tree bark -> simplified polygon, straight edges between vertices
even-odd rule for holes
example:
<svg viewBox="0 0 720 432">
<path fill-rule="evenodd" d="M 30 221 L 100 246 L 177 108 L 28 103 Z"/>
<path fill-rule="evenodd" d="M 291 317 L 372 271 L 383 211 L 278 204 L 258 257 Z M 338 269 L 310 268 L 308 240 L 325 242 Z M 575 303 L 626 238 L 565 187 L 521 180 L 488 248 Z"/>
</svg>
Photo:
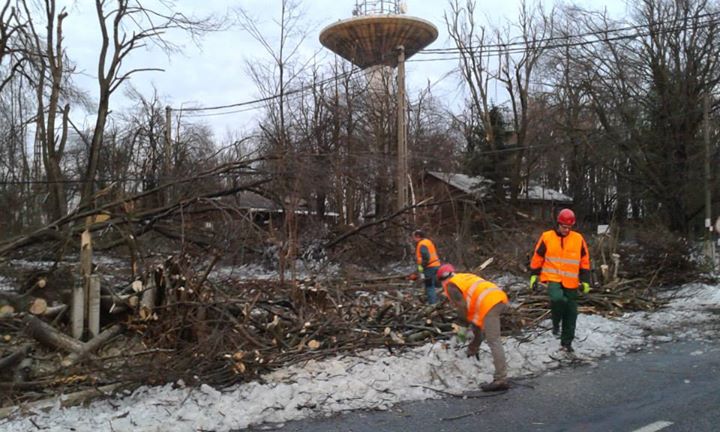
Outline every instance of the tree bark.
<svg viewBox="0 0 720 432">
<path fill-rule="evenodd" d="M 23 325 L 27 334 L 44 344 L 68 352 L 74 352 L 82 350 L 84 346 L 83 343 L 64 334 L 32 315 L 27 315 L 23 321 Z"/>
</svg>

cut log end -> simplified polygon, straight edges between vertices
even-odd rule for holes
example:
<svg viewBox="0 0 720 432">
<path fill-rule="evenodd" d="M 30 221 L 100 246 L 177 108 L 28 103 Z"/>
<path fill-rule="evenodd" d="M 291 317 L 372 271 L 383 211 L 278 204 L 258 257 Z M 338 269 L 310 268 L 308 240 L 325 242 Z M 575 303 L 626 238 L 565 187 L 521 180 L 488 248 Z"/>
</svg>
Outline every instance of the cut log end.
<svg viewBox="0 0 720 432">
<path fill-rule="evenodd" d="M 42 298 L 36 298 L 32 303 L 29 309 L 29 312 L 34 315 L 44 315 L 48 309 L 48 306 L 46 300 Z"/>
</svg>

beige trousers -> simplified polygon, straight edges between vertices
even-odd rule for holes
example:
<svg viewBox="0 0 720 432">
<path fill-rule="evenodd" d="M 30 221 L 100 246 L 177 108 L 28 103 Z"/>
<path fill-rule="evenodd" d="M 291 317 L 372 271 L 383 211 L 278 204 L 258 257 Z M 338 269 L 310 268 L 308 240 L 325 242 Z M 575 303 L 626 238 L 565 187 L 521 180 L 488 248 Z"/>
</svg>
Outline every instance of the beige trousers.
<svg viewBox="0 0 720 432">
<path fill-rule="evenodd" d="M 494 368 L 494 381 L 502 380 L 506 379 L 507 373 L 507 368 L 504 350 L 501 339 L 501 333 L 500 316 L 507 308 L 506 303 L 498 303 L 490 309 L 484 319 L 484 324 L 483 335 L 490 349 L 493 360 Z"/>
</svg>

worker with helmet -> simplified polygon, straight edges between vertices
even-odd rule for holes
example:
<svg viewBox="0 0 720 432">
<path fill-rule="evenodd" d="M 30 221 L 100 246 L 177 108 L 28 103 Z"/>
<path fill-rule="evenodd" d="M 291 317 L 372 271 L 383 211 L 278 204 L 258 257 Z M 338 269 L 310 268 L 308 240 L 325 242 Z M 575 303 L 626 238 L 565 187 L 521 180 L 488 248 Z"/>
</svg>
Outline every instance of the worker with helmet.
<svg viewBox="0 0 720 432">
<path fill-rule="evenodd" d="M 493 382 L 480 386 L 483 391 L 499 391 L 508 389 L 506 360 L 501 338 L 500 315 L 507 309 L 508 297 L 505 292 L 493 283 L 471 273 L 455 273 L 454 267 L 450 264 L 444 264 L 437 270 L 437 277 L 442 285 L 445 294 L 456 309 L 462 320 L 467 321 L 473 331 L 473 338 L 467 349 L 467 355 L 479 357 L 479 347 L 484 337 L 490 348 L 494 366 Z"/>
<path fill-rule="evenodd" d="M 561 210 L 557 217 L 557 225 L 555 229 L 544 232 L 536 244 L 530 264 L 531 275 L 530 282 L 531 291 L 537 282 L 547 287 L 551 306 L 552 331 L 554 335 L 560 337 L 561 349 L 569 353 L 574 352 L 572 345 L 576 328 L 578 290 L 581 289 L 586 295 L 590 290 L 590 260 L 588 247 L 582 235 L 572 229 L 576 221 L 575 213 L 567 208 Z"/>
<path fill-rule="evenodd" d="M 424 231 L 418 229 L 414 231 L 412 236 L 416 246 L 415 254 L 418 274 L 422 278 L 424 282 L 427 300 L 428 304 L 434 304 L 437 298 L 435 290 L 437 285 L 436 280 L 436 273 L 441 264 L 437 250 L 433 242 L 425 235 Z"/>
</svg>

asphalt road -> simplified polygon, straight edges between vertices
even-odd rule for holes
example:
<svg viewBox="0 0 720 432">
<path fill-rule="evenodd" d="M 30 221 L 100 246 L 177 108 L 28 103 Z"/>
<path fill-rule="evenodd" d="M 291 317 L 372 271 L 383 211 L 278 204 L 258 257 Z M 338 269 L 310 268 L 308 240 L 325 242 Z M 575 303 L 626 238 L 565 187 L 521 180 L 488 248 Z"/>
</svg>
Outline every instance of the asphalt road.
<svg viewBox="0 0 720 432">
<path fill-rule="evenodd" d="M 592 366 L 568 367 L 531 379 L 517 380 L 508 392 L 493 395 L 479 392 L 470 393 L 467 398 L 451 398 L 399 404 L 390 411 L 354 411 L 331 417 L 291 422 L 284 425 L 267 425 L 249 430 L 276 430 L 286 432 L 346 432 L 409 431 L 413 432 L 472 431 L 582 431 L 673 432 L 678 431 L 707 432 L 720 430 L 720 343 L 698 342 L 667 343 L 650 351 L 609 358 Z"/>
</svg>

